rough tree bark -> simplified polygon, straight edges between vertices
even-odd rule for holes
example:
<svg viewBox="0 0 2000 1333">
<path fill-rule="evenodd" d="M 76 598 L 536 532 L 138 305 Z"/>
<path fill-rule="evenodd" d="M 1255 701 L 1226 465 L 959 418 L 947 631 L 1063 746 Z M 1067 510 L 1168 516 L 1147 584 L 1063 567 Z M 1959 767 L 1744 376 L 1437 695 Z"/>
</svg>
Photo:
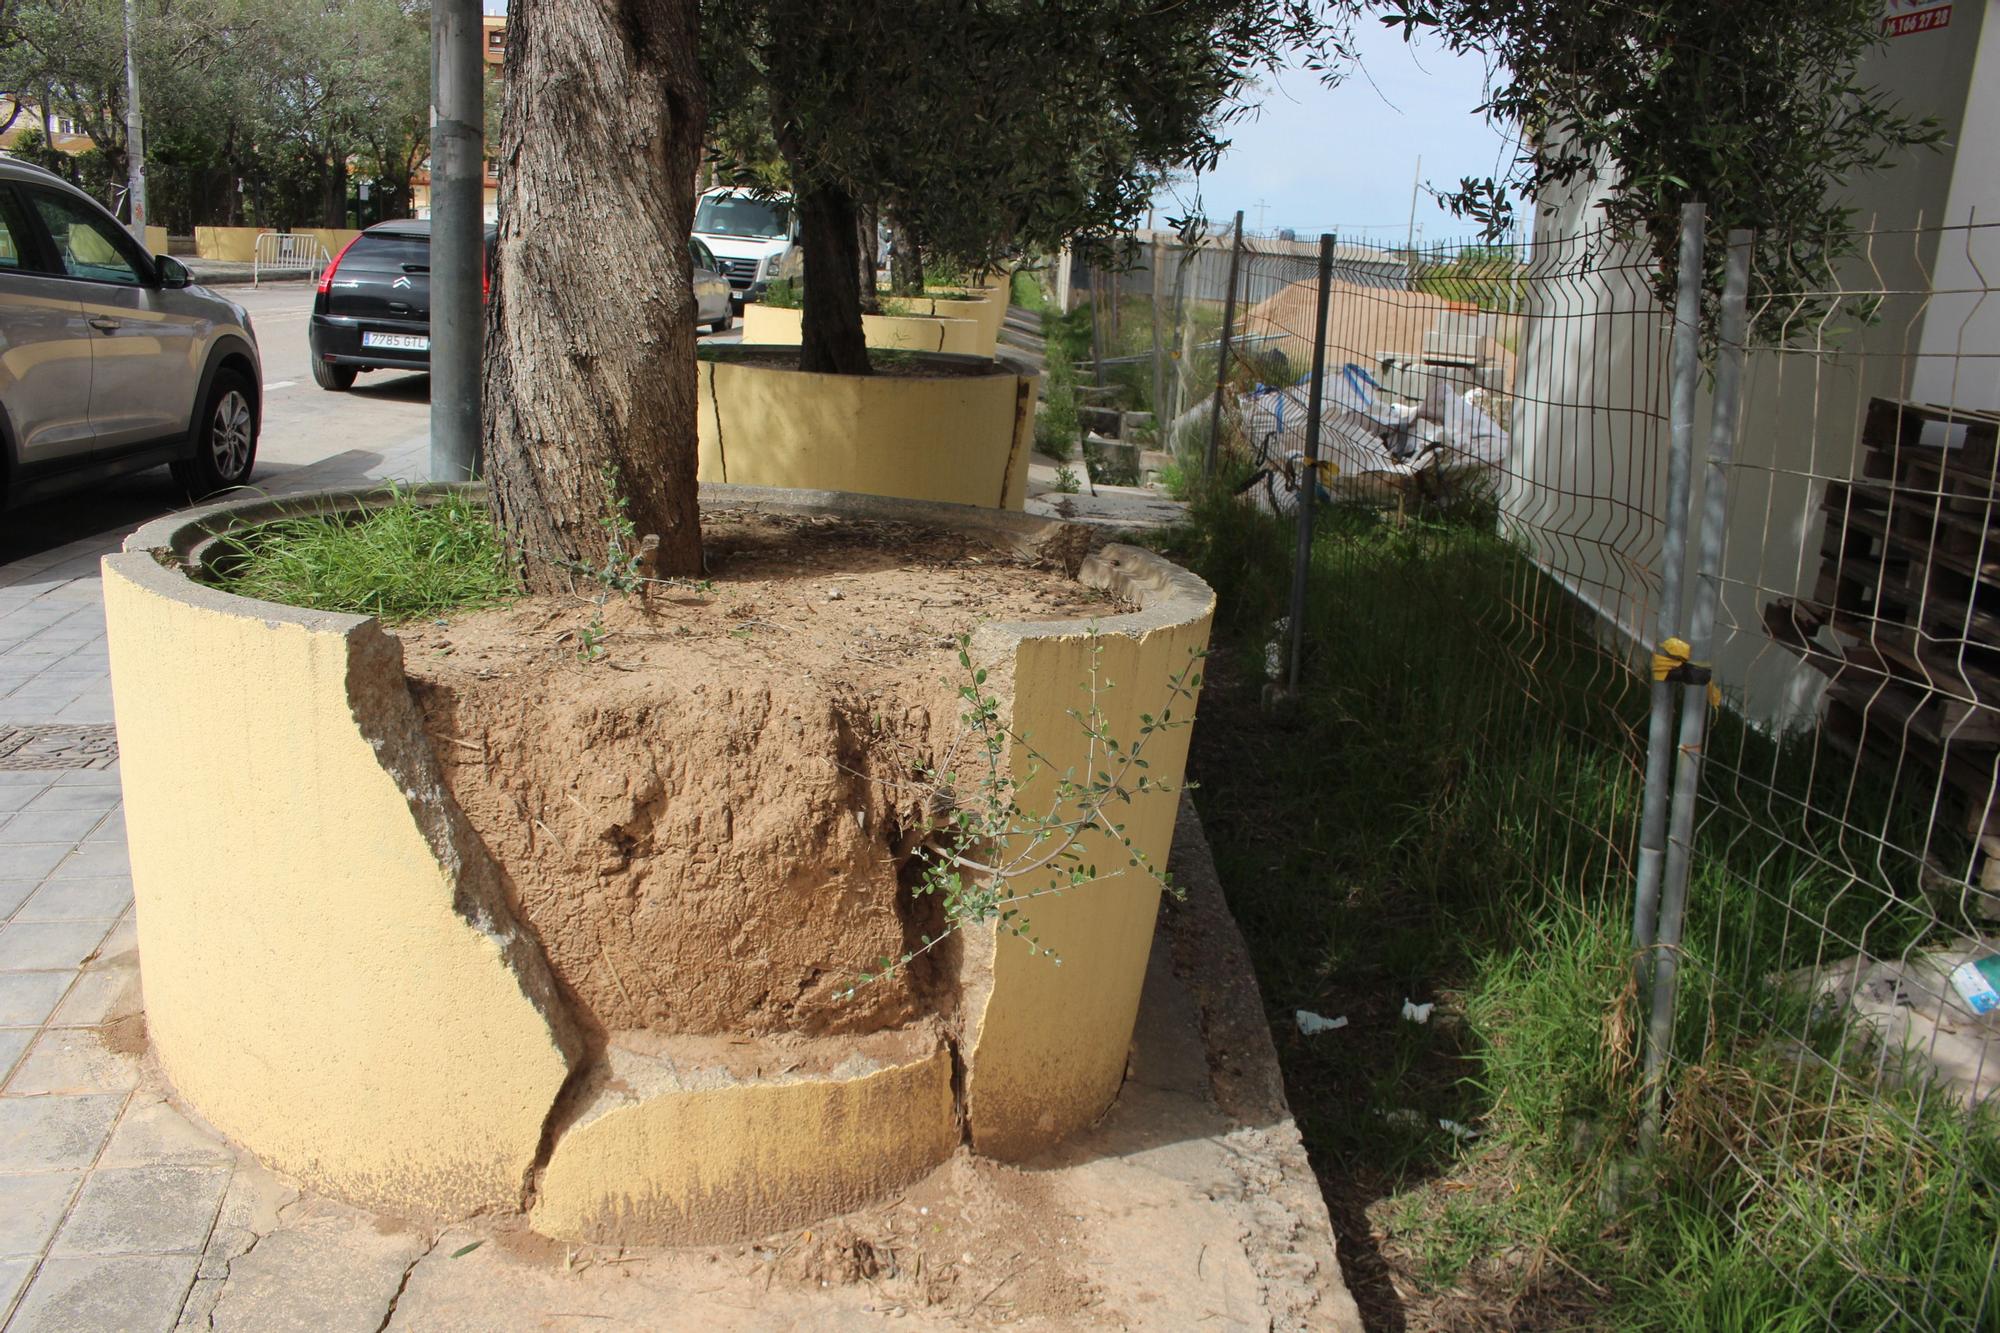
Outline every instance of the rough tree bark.
<svg viewBox="0 0 2000 1333">
<path fill-rule="evenodd" d="M 892 220 L 890 260 L 891 290 L 893 295 L 920 295 L 923 290 L 923 276 L 921 250 L 915 237 L 908 227 Z"/>
<path fill-rule="evenodd" d="M 516 7 L 507 32 L 506 102 L 500 141 L 500 238 L 488 309 L 484 383 L 486 465 L 501 531 L 531 593 L 567 591 L 583 569 L 603 567 L 609 547 L 605 521 L 622 493 L 639 536 L 658 535 L 660 573 L 698 576 L 702 558 L 696 483 L 694 317 L 689 251 L 695 175 L 706 108 L 696 58 L 698 0 L 540 0 Z"/>
<path fill-rule="evenodd" d="M 864 375 L 871 371 L 862 324 L 856 208 L 852 198 L 837 187 L 818 185 L 802 191 L 798 198 L 804 266 L 804 280 L 800 369 L 807 372 Z"/>
<path fill-rule="evenodd" d="M 859 262 L 858 279 L 861 307 L 863 314 L 880 314 L 880 303 L 878 291 L 879 275 L 877 264 L 879 212 L 874 204 L 857 207 L 857 245 Z"/>
</svg>

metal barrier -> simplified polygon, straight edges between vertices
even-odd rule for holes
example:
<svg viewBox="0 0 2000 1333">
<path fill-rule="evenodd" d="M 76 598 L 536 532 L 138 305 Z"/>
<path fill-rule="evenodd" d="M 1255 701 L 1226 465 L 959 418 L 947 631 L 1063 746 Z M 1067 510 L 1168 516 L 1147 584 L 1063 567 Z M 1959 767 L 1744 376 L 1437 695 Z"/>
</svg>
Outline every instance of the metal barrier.
<svg viewBox="0 0 2000 1333">
<path fill-rule="evenodd" d="M 331 257 L 318 236 L 301 233 L 261 232 L 256 236 L 253 258 L 253 286 L 258 285 L 266 271 L 302 272 L 309 281 L 315 279 L 330 262 Z"/>
</svg>

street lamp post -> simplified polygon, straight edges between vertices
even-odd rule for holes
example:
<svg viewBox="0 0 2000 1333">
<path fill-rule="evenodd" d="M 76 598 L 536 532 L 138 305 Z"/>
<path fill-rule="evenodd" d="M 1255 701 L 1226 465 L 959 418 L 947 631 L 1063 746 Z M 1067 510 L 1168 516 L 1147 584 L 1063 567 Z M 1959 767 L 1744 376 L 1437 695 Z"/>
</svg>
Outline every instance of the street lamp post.
<svg viewBox="0 0 2000 1333">
<path fill-rule="evenodd" d="M 433 121 L 431 162 L 431 367 L 432 386 L 430 474 L 433 481 L 465 481 L 480 475 L 481 357 L 483 338 L 483 65 L 479 0 L 433 0 L 431 8 Z"/>
<path fill-rule="evenodd" d="M 125 0 L 124 11 L 126 90 L 127 95 L 126 116 L 129 217 L 129 227 L 135 237 L 144 245 L 147 216 L 143 129 L 139 80 L 136 63 L 136 0 Z"/>
</svg>

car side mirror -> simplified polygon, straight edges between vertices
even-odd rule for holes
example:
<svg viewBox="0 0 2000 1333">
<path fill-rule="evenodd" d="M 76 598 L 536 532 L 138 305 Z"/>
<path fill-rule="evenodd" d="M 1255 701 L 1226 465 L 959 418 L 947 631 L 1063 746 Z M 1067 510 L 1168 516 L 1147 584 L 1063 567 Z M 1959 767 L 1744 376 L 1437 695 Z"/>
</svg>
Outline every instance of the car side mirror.
<svg viewBox="0 0 2000 1333">
<path fill-rule="evenodd" d="M 166 255 L 155 256 L 156 269 L 160 286 L 167 289 L 176 289 L 188 287 L 192 282 L 192 274 L 179 259 Z"/>
</svg>

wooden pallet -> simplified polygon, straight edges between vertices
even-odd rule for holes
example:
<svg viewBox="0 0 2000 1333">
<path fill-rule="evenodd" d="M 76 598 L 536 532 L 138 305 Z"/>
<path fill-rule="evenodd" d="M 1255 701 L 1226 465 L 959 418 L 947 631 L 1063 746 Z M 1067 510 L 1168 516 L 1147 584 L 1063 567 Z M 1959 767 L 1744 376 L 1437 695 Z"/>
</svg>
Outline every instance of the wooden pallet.
<svg viewBox="0 0 2000 1333">
<path fill-rule="evenodd" d="M 1810 597 L 1777 599 L 1763 610 L 1769 637 L 1829 678 L 1823 735 L 1865 763 L 1895 764 L 1936 775 L 1963 808 L 1967 829 L 1991 852 L 1987 874 L 2000 888 L 2000 801 L 1994 801 L 1996 764 L 2000 764 L 2000 510 L 2000 414 L 1874 399 L 1865 415 L 1855 478 L 1826 486 L 1820 572 Z"/>
</svg>

